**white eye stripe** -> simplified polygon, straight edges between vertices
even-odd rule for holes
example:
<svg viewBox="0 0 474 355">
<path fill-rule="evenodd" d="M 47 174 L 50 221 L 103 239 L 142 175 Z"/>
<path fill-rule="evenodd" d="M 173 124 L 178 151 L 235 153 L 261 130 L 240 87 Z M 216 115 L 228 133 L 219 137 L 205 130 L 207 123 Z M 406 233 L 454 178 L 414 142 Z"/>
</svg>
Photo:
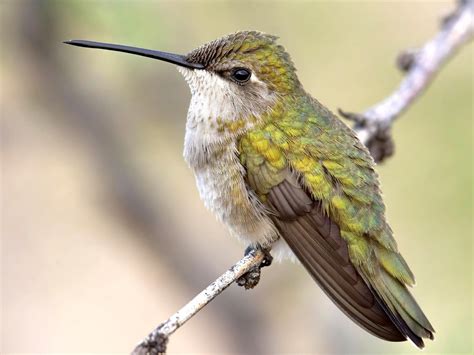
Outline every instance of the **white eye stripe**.
<svg viewBox="0 0 474 355">
<path fill-rule="evenodd" d="M 258 83 L 264 85 L 264 83 L 254 74 L 256 73 L 252 73 L 251 78 L 250 76 L 250 81 L 256 83 Z"/>
</svg>

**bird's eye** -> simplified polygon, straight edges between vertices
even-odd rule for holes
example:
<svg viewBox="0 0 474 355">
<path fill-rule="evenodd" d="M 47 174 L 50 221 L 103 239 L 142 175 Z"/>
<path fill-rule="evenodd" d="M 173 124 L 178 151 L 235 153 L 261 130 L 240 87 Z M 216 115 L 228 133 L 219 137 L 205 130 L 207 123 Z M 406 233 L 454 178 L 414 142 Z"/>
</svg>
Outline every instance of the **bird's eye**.
<svg viewBox="0 0 474 355">
<path fill-rule="evenodd" d="M 250 79 L 251 73 L 249 70 L 242 68 L 236 68 L 232 73 L 232 75 L 231 75 L 234 80 L 239 83 L 244 83 L 248 81 Z"/>
</svg>

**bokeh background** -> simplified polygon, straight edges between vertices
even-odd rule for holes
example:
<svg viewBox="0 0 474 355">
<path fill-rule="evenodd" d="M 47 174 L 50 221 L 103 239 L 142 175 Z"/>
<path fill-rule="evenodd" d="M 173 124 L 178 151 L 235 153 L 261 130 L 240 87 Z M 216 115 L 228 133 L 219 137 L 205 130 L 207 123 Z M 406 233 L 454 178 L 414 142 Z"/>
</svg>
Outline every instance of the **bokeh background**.
<svg viewBox="0 0 474 355">
<path fill-rule="evenodd" d="M 200 202 L 192 174 L 182 159 L 183 134 L 190 92 L 173 65 L 129 55 L 64 46 L 61 41 L 73 38 L 112 42 L 184 53 L 209 40 L 242 29 L 255 29 L 276 34 L 291 54 L 305 88 L 333 110 L 362 111 L 394 90 L 401 78 L 393 63 L 400 50 L 417 46 L 433 36 L 441 18 L 453 9 L 454 1 L 254 2 L 232 1 L 47 1 L 1 0 L 1 63 L 2 261 L 2 353 L 126 353 L 150 331 L 242 256 L 244 246 L 232 238 Z M 446 65 L 429 90 L 395 125 L 396 155 L 378 168 L 390 219 L 401 250 L 417 276 L 415 295 L 437 330 L 435 342 L 428 342 L 424 354 L 472 353 L 472 255 L 472 190 L 473 50 L 470 44 Z M 169 346 L 170 353 L 262 353 L 418 353 L 410 343 L 386 343 L 365 333 L 335 308 L 300 266 L 287 262 L 264 270 L 260 286 L 249 292 L 233 286 L 173 336 Z"/>
</svg>

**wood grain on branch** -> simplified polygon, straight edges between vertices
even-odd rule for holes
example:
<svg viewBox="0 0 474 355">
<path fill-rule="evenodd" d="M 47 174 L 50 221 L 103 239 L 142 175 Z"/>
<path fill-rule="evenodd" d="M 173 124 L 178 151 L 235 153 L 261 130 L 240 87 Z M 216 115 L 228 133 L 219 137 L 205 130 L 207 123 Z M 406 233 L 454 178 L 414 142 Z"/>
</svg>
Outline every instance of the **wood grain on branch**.
<svg viewBox="0 0 474 355">
<path fill-rule="evenodd" d="M 407 51 L 400 56 L 397 61 L 399 68 L 407 73 L 397 89 L 389 96 L 361 114 L 338 111 L 341 115 L 355 122 L 354 128 L 360 139 L 369 149 L 375 161 L 380 162 L 392 155 L 394 146 L 390 130 L 393 122 L 426 88 L 448 58 L 454 55 L 457 49 L 474 37 L 474 0 L 464 0 L 458 2 L 459 6 L 454 13 L 446 18 L 438 34 L 418 50 Z M 239 261 L 187 304 L 149 334 L 134 350 L 132 354 L 157 354 L 165 352 L 169 336 L 216 297 L 231 284 L 252 269 L 261 266 L 266 256 L 264 251 L 256 249 Z"/>
</svg>

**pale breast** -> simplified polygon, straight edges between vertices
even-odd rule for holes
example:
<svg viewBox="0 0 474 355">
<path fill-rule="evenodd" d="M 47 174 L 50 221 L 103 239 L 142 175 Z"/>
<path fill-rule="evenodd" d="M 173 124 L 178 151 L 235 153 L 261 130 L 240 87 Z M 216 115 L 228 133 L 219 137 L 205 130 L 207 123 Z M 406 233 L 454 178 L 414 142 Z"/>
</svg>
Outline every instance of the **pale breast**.
<svg viewBox="0 0 474 355">
<path fill-rule="evenodd" d="M 243 178 L 245 172 L 235 152 L 235 142 L 230 144 L 218 146 L 198 152 L 194 150 L 194 156 L 187 155 L 185 149 L 185 157 L 195 174 L 196 181 L 200 196 L 206 207 L 216 215 L 218 219 L 228 226 L 232 234 L 248 243 L 259 242 L 265 244 L 265 241 L 275 240 L 277 234 L 274 224 L 268 217 L 263 206 L 252 192 L 248 190 Z"/>
<path fill-rule="evenodd" d="M 180 69 L 191 89 L 192 96 L 187 119 L 184 155 L 185 159 L 195 174 L 198 189 L 205 206 L 215 214 L 219 220 L 228 226 L 232 234 L 249 243 L 272 241 L 277 237 L 276 227 L 267 215 L 265 209 L 258 199 L 252 192 L 248 191 L 243 177 L 245 172 L 238 159 L 236 146 L 237 136 L 250 127 L 251 123 L 242 126 L 239 131 L 224 131 L 219 129 L 219 122 L 225 121 L 229 123 L 241 117 L 259 113 L 273 98 L 267 95 L 261 103 L 261 107 L 244 103 L 241 99 L 239 87 L 223 79 L 218 75 L 204 70 L 200 71 Z"/>
</svg>

